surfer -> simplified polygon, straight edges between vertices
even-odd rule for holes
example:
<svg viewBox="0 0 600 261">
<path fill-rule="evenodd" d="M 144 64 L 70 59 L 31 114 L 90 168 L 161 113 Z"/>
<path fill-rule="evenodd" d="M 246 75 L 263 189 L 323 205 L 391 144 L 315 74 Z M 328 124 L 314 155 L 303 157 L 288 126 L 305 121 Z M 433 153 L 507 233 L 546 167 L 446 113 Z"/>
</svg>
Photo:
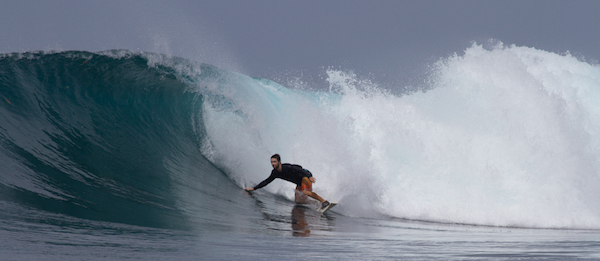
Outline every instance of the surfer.
<svg viewBox="0 0 600 261">
<path fill-rule="evenodd" d="M 312 191 L 312 183 L 316 183 L 316 180 L 308 170 L 302 168 L 301 166 L 287 163 L 282 164 L 281 159 L 279 154 L 274 154 L 271 158 L 271 164 L 273 169 L 269 177 L 255 186 L 244 190 L 251 191 L 259 189 L 271 183 L 275 178 L 279 178 L 297 184 L 296 190 L 300 191 L 300 192 L 321 202 L 321 210 L 325 210 L 330 205 L 329 201 L 325 200 Z"/>
</svg>

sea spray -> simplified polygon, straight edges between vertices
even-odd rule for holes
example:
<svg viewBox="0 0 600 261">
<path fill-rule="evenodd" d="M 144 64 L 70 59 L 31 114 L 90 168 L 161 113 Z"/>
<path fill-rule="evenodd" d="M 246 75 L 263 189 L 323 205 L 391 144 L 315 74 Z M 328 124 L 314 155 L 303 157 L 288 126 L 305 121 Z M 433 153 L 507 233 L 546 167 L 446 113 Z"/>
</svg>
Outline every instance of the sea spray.
<svg viewBox="0 0 600 261">
<path fill-rule="evenodd" d="M 437 63 L 431 90 L 398 97 L 380 93 L 365 99 L 357 99 L 354 94 L 345 94 L 338 108 L 339 115 L 353 118 L 355 133 L 362 142 L 370 143 L 371 165 L 378 166 L 375 170 L 389 186 L 384 198 L 378 204 L 384 213 L 404 218 L 457 223 L 509 226 L 544 227 L 600 227 L 598 164 L 597 143 L 598 106 L 589 100 L 600 94 L 600 68 L 580 61 L 568 55 L 560 55 L 523 47 L 497 47 L 489 51 L 475 44 L 461 56 L 456 55 Z"/>
</svg>

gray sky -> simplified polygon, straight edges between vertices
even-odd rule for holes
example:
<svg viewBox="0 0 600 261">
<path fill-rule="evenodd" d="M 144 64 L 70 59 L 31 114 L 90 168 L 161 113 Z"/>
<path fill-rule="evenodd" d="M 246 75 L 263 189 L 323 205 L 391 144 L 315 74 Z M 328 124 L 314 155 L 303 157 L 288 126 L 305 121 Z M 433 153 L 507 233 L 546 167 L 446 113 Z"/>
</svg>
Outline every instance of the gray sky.
<svg viewBox="0 0 600 261">
<path fill-rule="evenodd" d="M 484 44 L 493 38 L 508 45 L 513 44 L 562 53 L 566 51 L 595 63 L 600 59 L 600 1 L 532 1 L 338 1 L 327 0 L 269 1 L 135 1 L 119 0 L 91 1 L 59 0 L 55 1 L 3 0 L 0 5 L 0 53 L 42 50 L 76 50 L 97 51 L 111 49 L 127 49 L 165 53 L 212 64 L 253 76 L 271 78 L 303 75 L 304 79 L 319 78 L 325 68 L 330 67 L 356 71 L 360 75 L 372 78 L 385 85 L 394 82 L 409 82 L 422 76 L 427 65 L 454 52 L 460 53 L 474 41 Z"/>
</svg>

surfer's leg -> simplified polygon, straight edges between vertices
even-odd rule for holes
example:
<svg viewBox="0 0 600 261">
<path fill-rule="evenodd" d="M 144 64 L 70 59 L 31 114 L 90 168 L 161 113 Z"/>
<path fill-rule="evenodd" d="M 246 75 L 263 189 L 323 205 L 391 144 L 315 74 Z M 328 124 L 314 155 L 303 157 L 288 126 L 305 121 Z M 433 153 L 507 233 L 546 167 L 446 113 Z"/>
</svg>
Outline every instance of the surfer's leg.
<svg viewBox="0 0 600 261">
<path fill-rule="evenodd" d="M 312 192 L 312 182 L 306 177 L 305 176 L 302 180 L 302 184 L 300 188 L 302 192 L 306 195 L 315 199 L 322 203 L 326 201 L 318 195 L 316 193 Z"/>
<path fill-rule="evenodd" d="M 295 202 L 298 204 L 306 204 L 310 203 L 309 198 L 308 196 L 303 193 L 301 186 L 297 186 L 295 189 Z"/>
</svg>

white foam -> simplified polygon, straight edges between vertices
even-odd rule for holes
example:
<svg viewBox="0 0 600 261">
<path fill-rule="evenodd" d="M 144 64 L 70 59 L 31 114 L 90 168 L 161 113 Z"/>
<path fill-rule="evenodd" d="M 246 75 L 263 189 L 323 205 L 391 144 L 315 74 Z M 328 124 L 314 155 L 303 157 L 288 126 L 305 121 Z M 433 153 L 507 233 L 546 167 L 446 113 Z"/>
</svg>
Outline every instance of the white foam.
<svg viewBox="0 0 600 261">
<path fill-rule="evenodd" d="M 373 83 L 361 80 L 354 75 L 338 71 L 327 71 L 333 93 L 307 93 L 283 88 L 272 82 L 256 81 L 244 76 L 231 80 L 228 88 L 215 88 L 213 94 L 223 96 L 234 109 L 224 109 L 213 101 L 205 104 L 204 118 L 210 141 L 205 152 L 243 186 L 253 185 L 267 177 L 270 171 L 269 155 L 280 152 L 284 162 L 298 163 L 311 170 L 318 180 L 314 189 L 324 197 L 340 202 L 340 210 L 345 205 L 366 204 L 385 214 L 406 218 L 461 223 L 506 226 L 587 228 L 600 228 L 600 138 L 600 67 L 577 60 L 568 54 L 561 55 L 525 47 L 501 46 L 488 50 L 475 44 L 461 55 L 455 55 L 439 62 L 434 69 L 431 90 L 398 97 L 378 90 Z M 265 189 L 293 198 L 292 184 L 277 181 Z M 352 215 L 365 215 L 370 208 L 346 208 Z"/>
</svg>

